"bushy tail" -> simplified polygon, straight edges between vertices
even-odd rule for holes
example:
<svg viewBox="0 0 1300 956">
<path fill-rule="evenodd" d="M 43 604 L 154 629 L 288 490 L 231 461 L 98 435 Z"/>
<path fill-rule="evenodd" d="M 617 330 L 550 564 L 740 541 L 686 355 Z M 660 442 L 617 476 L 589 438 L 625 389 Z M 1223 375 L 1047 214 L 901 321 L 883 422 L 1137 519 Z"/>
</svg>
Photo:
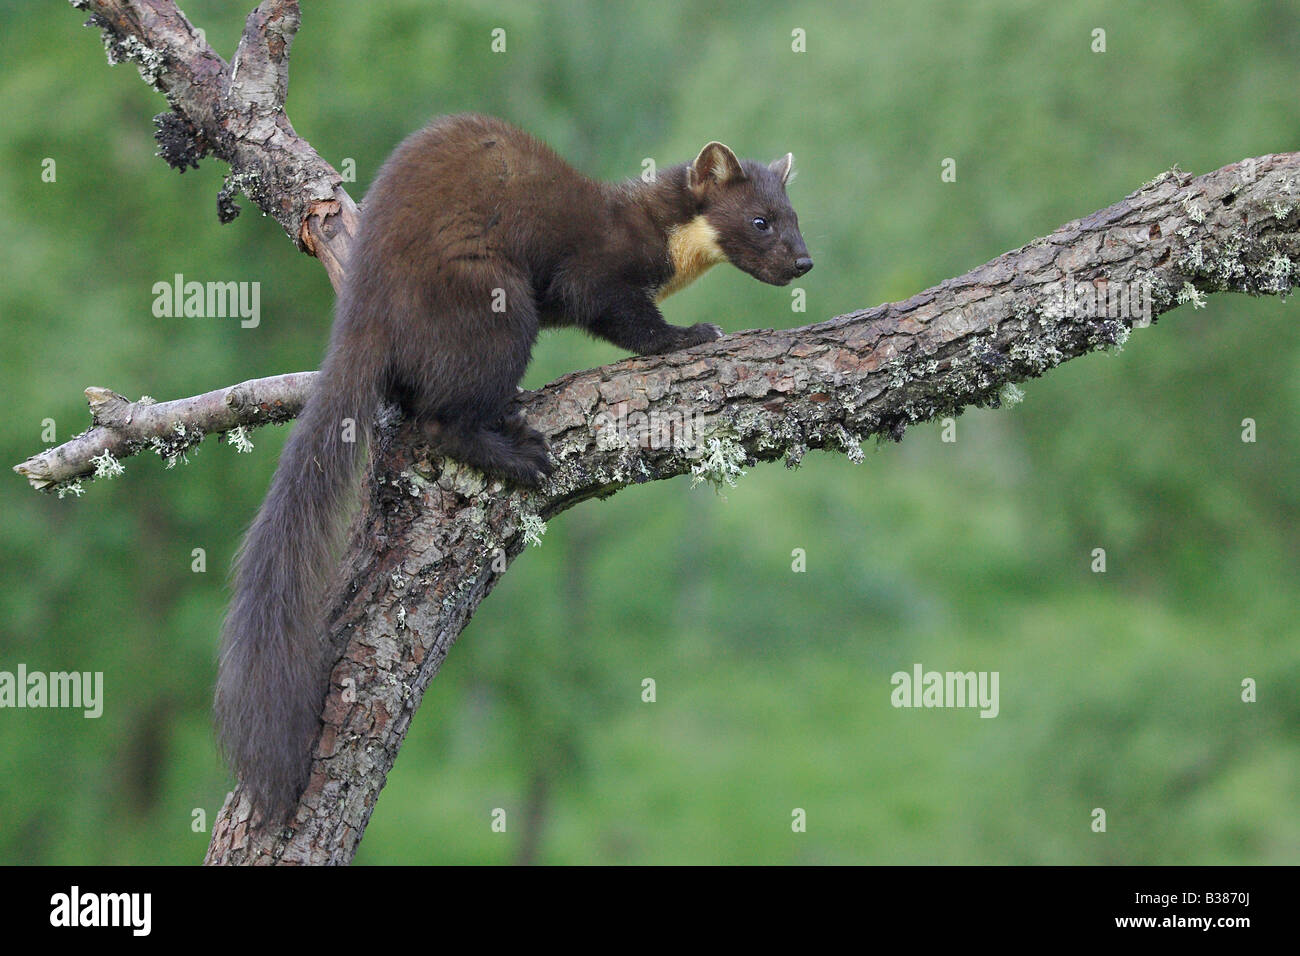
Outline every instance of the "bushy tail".
<svg viewBox="0 0 1300 956">
<path fill-rule="evenodd" d="M 311 744 L 317 732 L 330 664 L 325 655 L 324 612 L 345 519 L 356 496 L 357 475 L 378 400 L 378 373 L 365 365 L 364 351 L 341 348 L 334 343 L 314 389 L 285 446 L 269 492 L 237 556 L 233 597 L 224 627 L 215 702 L 216 719 L 223 748 L 257 806 L 268 818 L 279 822 L 293 808 L 308 780 Z"/>
</svg>

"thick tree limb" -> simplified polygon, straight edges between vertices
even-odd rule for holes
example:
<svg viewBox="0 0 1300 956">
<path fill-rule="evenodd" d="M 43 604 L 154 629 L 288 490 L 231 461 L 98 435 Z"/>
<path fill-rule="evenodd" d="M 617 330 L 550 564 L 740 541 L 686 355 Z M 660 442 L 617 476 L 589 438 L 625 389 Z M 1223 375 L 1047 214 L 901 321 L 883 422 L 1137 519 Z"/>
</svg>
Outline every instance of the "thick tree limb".
<svg viewBox="0 0 1300 956">
<path fill-rule="evenodd" d="M 1013 385 L 1076 356 L 1124 342 L 1132 328 L 1208 292 L 1289 293 L 1300 261 L 1300 153 L 1243 161 L 1197 178 L 1172 170 L 1114 205 L 911 298 L 794 330 L 742 332 L 694 349 L 577 372 L 521 399 L 526 416 L 550 439 L 559 467 L 539 493 L 510 492 L 459 465 L 436 459 L 402 423 L 381 422 L 330 620 L 329 637 L 338 653 L 311 778 L 292 825 L 276 831 L 253 819 L 242 787 L 230 794 L 214 827 L 207 863 L 339 863 L 351 860 L 416 707 L 455 640 L 505 569 L 548 519 L 586 498 L 610 495 L 626 485 L 690 473 L 717 482 L 732 480 L 745 463 L 783 458 L 795 465 L 809 448 L 833 449 L 857 457 L 865 437 L 900 438 L 908 424 L 1007 398 Z M 258 170 L 253 197 L 301 244 L 322 256 L 337 286 L 355 212 L 333 173 L 273 108 L 283 97 L 281 57 L 296 26 L 297 4 L 266 2 L 250 17 L 234 72 L 195 40 L 187 22 L 165 0 L 73 0 L 96 11 L 108 36 L 164 92 L 198 144 L 242 169 Z M 202 430 L 262 423 L 272 413 L 258 397 L 280 387 L 280 413 L 302 403 L 310 387 L 310 372 L 240 385 L 255 400 L 232 406 L 222 391 L 177 403 L 141 407 L 99 390 L 95 440 L 83 436 L 18 466 L 50 484 L 83 472 L 102 439 L 112 439 L 124 455 L 143 446 L 160 410 Z M 229 96 L 242 100 L 251 126 L 229 111 Z M 312 224 L 314 215 L 326 215 L 334 236 Z"/>
</svg>

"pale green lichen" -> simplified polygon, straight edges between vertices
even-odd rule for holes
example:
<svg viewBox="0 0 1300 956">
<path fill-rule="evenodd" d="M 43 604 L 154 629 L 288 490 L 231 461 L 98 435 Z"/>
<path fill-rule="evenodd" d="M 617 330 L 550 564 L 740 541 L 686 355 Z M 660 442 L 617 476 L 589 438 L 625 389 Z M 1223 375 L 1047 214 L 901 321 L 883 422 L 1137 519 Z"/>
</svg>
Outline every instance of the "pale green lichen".
<svg viewBox="0 0 1300 956">
<path fill-rule="evenodd" d="M 165 56 L 158 50 L 148 46 L 135 36 L 116 37 L 106 30 L 104 36 L 104 44 L 108 62 L 111 65 L 129 61 L 137 64 L 142 78 L 152 86 L 156 85 L 166 68 Z"/>
<path fill-rule="evenodd" d="M 1178 294 L 1177 299 L 1179 304 L 1191 303 L 1194 309 L 1200 309 L 1206 307 L 1206 296 L 1198 290 L 1189 282 L 1185 282 Z"/>
<path fill-rule="evenodd" d="M 1024 398 L 1024 391 L 1014 383 L 1007 382 L 1003 385 L 999 391 L 999 400 L 1004 407 L 1012 407 L 1020 403 Z"/>
<path fill-rule="evenodd" d="M 1058 329 L 1048 329 L 1037 340 L 1019 341 L 1012 345 L 1007 354 L 1013 361 L 1023 364 L 1034 374 L 1039 374 L 1058 365 L 1065 360 L 1066 356 L 1060 348 L 1061 334 Z"/>
<path fill-rule="evenodd" d="M 89 461 L 95 465 L 94 478 L 111 478 L 116 477 L 124 473 L 124 466 L 106 449 L 99 455 L 90 457 Z"/>
<path fill-rule="evenodd" d="M 714 487 L 715 492 L 721 493 L 722 486 L 735 487 L 737 479 L 747 474 L 742 467 L 748 461 L 743 447 L 733 440 L 713 436 L 705 445 L 703 454 L 691 467 L 692 476 L 691 488 L 705 481 Z"/>
<path fill-rule="evenodd" d="M 531 545 L 535 547 L 541 547 L 542 539 L 547 529 L 547 523 L 535 514 L 526 514 L 521 517 L 521 529 L 525 545 Z"/>
<path fill-rule="evenodd" d="M 1180 167 L 1176 164 L 1170 168 L 1160 173 L 1151 179 L 1142 184 L 1141 189 L 1149 188 L 1177 175 L 1181 172 Z"/>
<path fill-rule="evenodd" d="M 1199 224 L 1204 222 L 1205 218 L 1205 213 L 1196 201 L 1190 197 L 1184 197 L 1182 204 L 1184 209 L 1191 222 Z"/>
<path fill-rule="evenodd" d="M 489 486 L 490 480 L 484 473 L 473 467 L 447 458 L 438 484 L 466 498 L 473 498 L 485 491 Z M 414 473 L 403 472 L 404 476 L 410 475 L 410 493 L 414 498 L 433 485 L 425 476 Z"/>
<path fill-rule="evenodd" d="M 1160 279 L 1154 279 L 1148 283 L 1151 299 L 1151 308 L 1153 316 L 1169 308 L 1174 300 L 1174 294 L 1170 285 Z"/>
<path fill-rule="evenodd" d="M 249 453 L 253 451 L 254 446 L 246 430 L 243 426 L 236 426 L 227 433 L 227 440 L 236 453 Z"/>
<path fill-rule="evenodd" d="M 598 451 L 611 451 L 628 443 L 626 436 L 622 434 L 617 426 L 611 423 L 606 425 L 595 432 L 595 446 Z"/>
<path fill-rule="evenodd" d="M 404 482 L 403 491 L 411 497 L 421 497 L 433 484 L 426 476 L 415 470 L 411 469 L 400 472 L 398 477 Z"/>
<path fill-rule="evenodd" d="M 1226 286 L 1240 283 L 1248 274 L 1242 258 L 1249 241 L 1247 237 L 1240 233 L 1234 233 L 1226 238 L 1223 242 L 1218 255 L 1210 262 L 1206 272 L 1219 283 Z"/>
<path fill-rule="evenodd" d="M 204 432 L 196 427 L 187 429 L 183 422 L 175 422 L 172 428 L 175 438 L 154 437 L 149 440 L 148 445 L 156 453 L 163 458 L 167 469 L 173 468 L 177 463 L 188 464 L 188 453 L 192 449 L 197 453 L 197 446 L 204 436 Z"/>
<path fill-rule="evenodd" d="M 864 460 L 864 455 L 861 445 L 861 439 L 851 433 L 841 425 L 836 424 L 835 429 L 835 438 L 841 449 L 852 464 L 862 464 Z"/>
<path fill-rule="evenodd" d="M 939 364 L 937 360 L 930 359 L 918 361 L 905 358 L 894 363 L 891 372 L 891 376 L 887 387 L 891 390 L 898 390 L 913 380 L 931 378 L 939 371 Z"/>
<path fill-rule="evenodd" d="M 1265 264 L 1262 277 L 1262 284 L 1265 289 L 1270 289 L 1284 296 L 1291 291 L 1294 266 L 1290 258 L 1277 252 Z"/>
<path fill-rule="evenodd" d="M 85 493 L 80 479 L 60 484 L 56 490 L 57 498 L 61 500 L 68 494 L 79 497 Z"/>
</svg>

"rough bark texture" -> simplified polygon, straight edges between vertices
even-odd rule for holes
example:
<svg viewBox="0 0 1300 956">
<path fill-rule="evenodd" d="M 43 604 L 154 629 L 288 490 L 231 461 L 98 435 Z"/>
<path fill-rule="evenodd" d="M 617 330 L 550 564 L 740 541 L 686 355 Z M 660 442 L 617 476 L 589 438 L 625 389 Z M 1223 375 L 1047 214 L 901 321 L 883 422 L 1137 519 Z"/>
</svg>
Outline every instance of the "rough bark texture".
<svg viewBox="0 0 1300 956">
<path fill-rule="evenodd" d="M 458 634 L 542 521 L 588 498 L 610 495 L 626 485 L 690 474 L 715 482 L 729 482 L 745 464 L 783 458 L 793 465 L 810 449 L 839 450 L 856 459 L 866 437 L 900 439 L 908 424 L 1013 397 L 1015 384 L 1071 358 L 1125 342 L 1131 329 L 1186 301 L 1198 306 L 1207 292 L 1287 294 L 1300 264 L 1300 153 L 1246 160 L 1197 178 L 1171 170 L 1120 202 L 905 301 L 862 310 L 799 329 L 743 332 L 677 354 L 633 359 L 573 374 L 520 399 L 528 420 L 550 438 L 558 470 L 539 493 L 509 492 L 462 467 L 436 458 L 392 415 L 378 426 L 361 508 L 342 567 L 329 632 L 338 654 L 309 786 L 291 826 L 270 830 L 252 818 L 242 787 L 230 794 L 216 822 L 206 862 L 215 864 L 342 863 L 351 860 L 416 707 Z M 281 112 L 264 120 L 264 141 L 236 138 L 229 155 L 268 151 L 240 161 L 261 171 L 256 201 L 274 206 L 297 241 L 338 181 L 319 177 L 321 161 L 295 136 Z M 230 75 L 206 47 L 192 63 L 167 59 L 161 77 L 140 71 L 168 94 L 179 114 L 211 139 L 210 119 L 221 112 L 206 84 Z M 125 46 L 132 36 L 149 45 L 178 33 L 182 53 L 196 49 L 186 22 L 163 0 L 77 3 L 121 15 L 105 28 Z M 332 210 L 337 235 L 318 239 L 319 247 L 342 248 L 356 211 L 349 201 Z M 137 420 L 115 396 L 97 428 L 130 430 Z M 58 474 L 75 474 L 85 447 L 47 451 Z M 272 22 L 275 10 L 296 17 L 296 4 L 266 2 L 248 21 Z M 255 86 L 257 102 L 275 102 L 283 87 L 265 80 Z M 235 416 L 250 426 L 269 413 L 255 401 Z M 311 383 L 305 373 L 293 385 L 300 403 Z M 271 38 L 268 62 L 282 64 Z M 245 386 L 258 395 L 265 380 Z"/>
</svg>

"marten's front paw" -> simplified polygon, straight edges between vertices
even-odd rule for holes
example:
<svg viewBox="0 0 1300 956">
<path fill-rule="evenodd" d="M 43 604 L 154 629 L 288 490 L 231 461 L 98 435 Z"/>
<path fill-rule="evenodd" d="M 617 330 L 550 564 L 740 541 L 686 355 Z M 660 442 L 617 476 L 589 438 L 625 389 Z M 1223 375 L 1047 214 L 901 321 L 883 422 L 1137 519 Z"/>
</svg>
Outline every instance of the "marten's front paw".
<svg viewBox="0 0 1300 956">
<path fill-rule="evenodd" d="M 714 341 L 724 336 L 723 330 L 717 325 L 706 323 L 700 323 L 689 327 L 667 326 L 659 336 L 647 347 L 640 349 L 639 354 L 645 355 L 662 354 Z"/>
<path fill-rule="evenodd" d="M 717 340 L 725 334 L 721 327 L 715 324 L 707 323 L 699 323 L 689 327 L 686 331 L 685 341 L 682 347 L 688 347 Z"/>
</svg>

